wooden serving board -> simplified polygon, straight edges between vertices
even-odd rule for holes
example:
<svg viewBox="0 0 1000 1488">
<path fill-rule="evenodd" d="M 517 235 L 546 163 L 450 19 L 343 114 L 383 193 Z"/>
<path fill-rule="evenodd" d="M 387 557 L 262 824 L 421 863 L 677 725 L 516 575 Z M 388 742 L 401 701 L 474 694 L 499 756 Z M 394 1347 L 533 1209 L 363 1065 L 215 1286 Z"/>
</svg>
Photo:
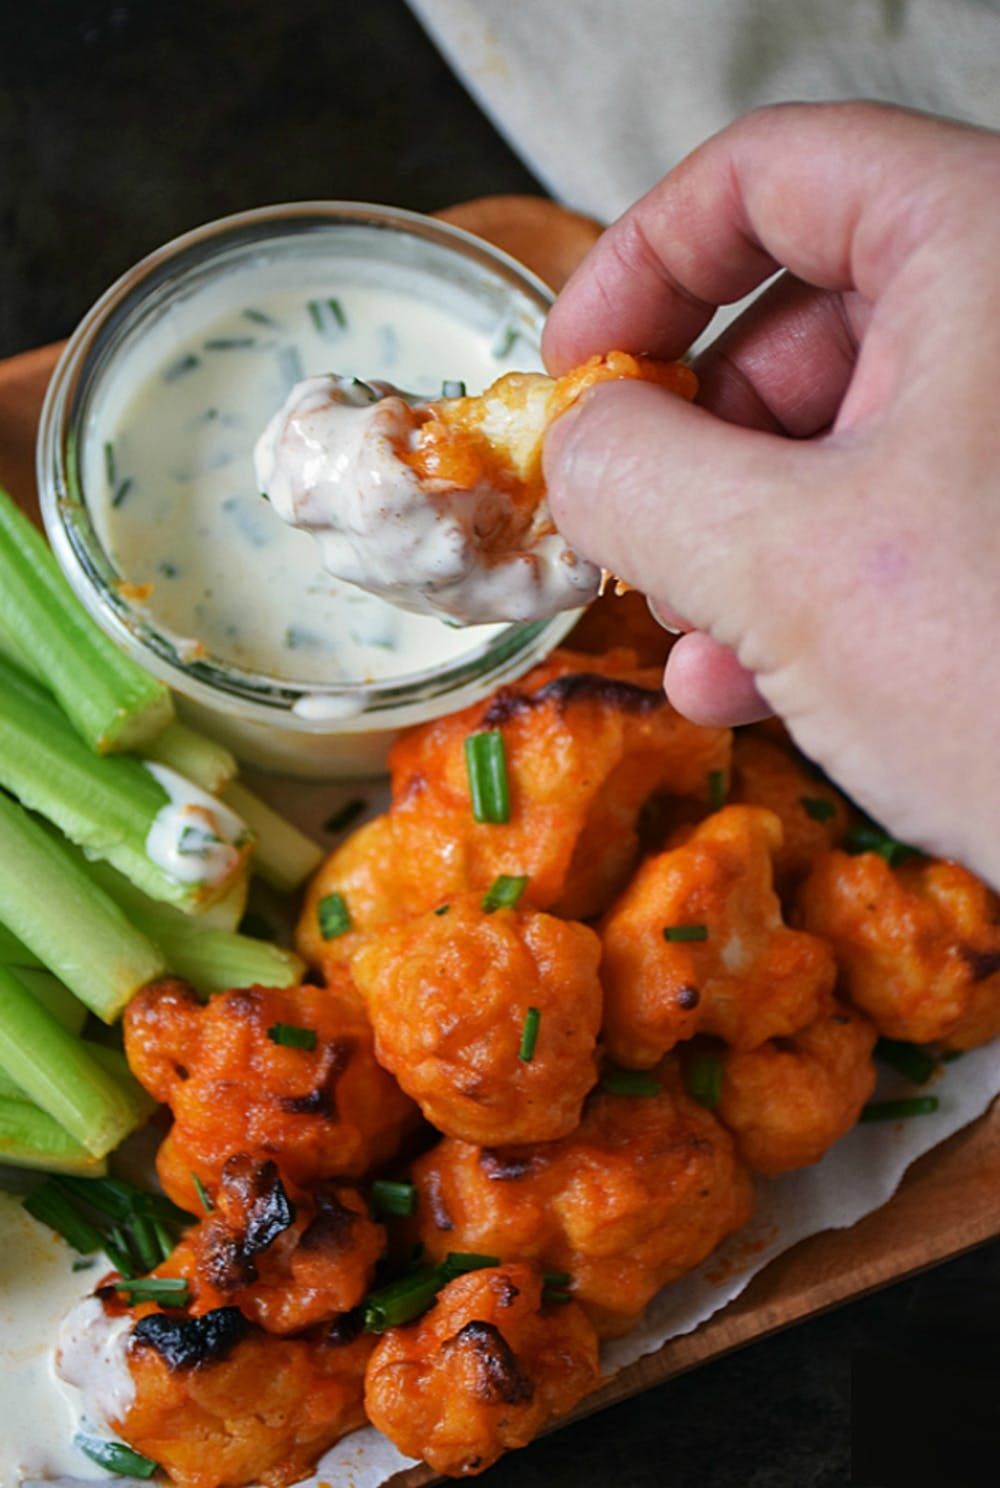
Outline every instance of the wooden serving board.
<svg viewBox="0 0 1000 1488">
<path fill-rule="evenodd" d="M 1000 1101 L 986 1115 L 914 1163 L 892 1200 L 848 1230 L 832 1231 L 808 1238 L 775 1260 L 753 1280 L 741 1296 L 692 1333 L 677 1338 L 619 1373 L 605 1388 L 589 1398 L 575 1414 L 578 1418 L 635 1394 L 746 1343 L 952 1257 L 1000 1234 Z M 558 289 L 600 232 L 597 225 L 540 197 L 487 197 L 441 212 L 442 217 L 497 243 Z M 61 347 L 50 345 L 0 363 L 0 483 L 35 514 L 34 437 L 45 386 Z M 420 1468 L 400 1476 L 396 1482 L 409 1488 L 431 1481 L 430 1471 Z"/>
</svg>

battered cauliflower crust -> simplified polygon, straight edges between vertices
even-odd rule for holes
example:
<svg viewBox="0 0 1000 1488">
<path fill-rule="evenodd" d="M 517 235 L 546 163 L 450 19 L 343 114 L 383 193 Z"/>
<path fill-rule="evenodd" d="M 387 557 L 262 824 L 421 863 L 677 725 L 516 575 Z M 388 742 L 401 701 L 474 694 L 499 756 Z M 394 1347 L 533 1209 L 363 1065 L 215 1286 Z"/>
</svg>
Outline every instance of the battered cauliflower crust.
<svg viewBox="0 0 1000 1488">
<path fill-rule="evenodd" d="M 258 987 L 216 994 L 203 1006 L 185 983 L 169 980 L 149 984 L 131 1001 L 124 1019 L 126 1051 L 130 1067 L 154 1098 L 169 1105 L 175 1120 L 157 1154 L 157 1171 L 165 1191 L 180 1206 L 196 1214 L 201 1207 L 194 1176 L 215 1196 L 226 1161 L 237 1153 L 249 1152 L 273 1158 L 291 1183 L 308 1184 L 340 1177 L 357 1177 L 391 1159 L 416 1121 L 416 1110 L 392 1077 L 376 1063 L 371 1029 L 359 999 L 343 976 L 337 986 Z M 279 1023 L 314 1030 L 317 1039 L 313 1049 L 283 1046 L 267 1033 Z"/>
<path fill-rule="evenodd" d="M 517 1263 L 460 1276 L 439 1293 L 436 1304 L 418 1323 L 389 1330 L 373 1351 L 367 1370 L 365 1402 L 370 1420 L 408 1456 L 421 1456 L 435 1471 L 452 1476 L 469 1476 L 489 1468 L 505 1450 L 527 1445 L 549 1422 L 561 1416 L 600 1383 L 595 1332 L 581 1309 L 573 1303 L 542 1306 L 542 1275 L 534 1265 Z"/>
<path fill-rule="evenodd" d="M 602 924 L 605 1039 L 611 1056 L 626 1067 L 649 1067 L 681 1041 L 709 1033 L 740 1049 L 751 1049 L 771 1038 L 792 1034 L 830 1009 L 836 969 L 830 947 L 817 937 L 785 926 L 772 882 L 772 858 L 782 842 L 781 822 L 774 813 L 759 807 L 730 806 L 683 833 L 678 845 L 645 861 Z M 702 938 L 669 940 L 664 931 L 692 932 Z"/>
<path fill-rule="evenodd" d="M 635 1098 L 598 1091 L 587 1103 L 581 1125 L 558 1143 L 489 1148 L 446 1139 L 415 1163 L 412 1175 L 418 1190 L 419 1235 L 432 1259 L 442 1258 L 450 1251 L 473 1251 L 512 1260 L 525 1258 L 570 1276 L 569 1288 L 603 1337 L 626 1333 L 661 1287 L 692 1270 L 730 1233 L 746 1222 L 752 1209 L 752 1184 L 729 1135 L 713 1114 L 685 1094 L 675 1061 L 664 1062 L 660 1094 Z"/>
<path fill-rule="evenodd" d="M 847 996 L 872 1019 L 880 1035 L 916 1043 L 940 1042 L 948 1050 L 963 1050 L 979 1046 L 1000 1034 L 1000 898 L 964 868 L 952 862 L 913 857 L 894 868 L 878 853 L 849 854 L 833 851 L 819 858 L 799 894 L 799 915 L 806 928 L 832 943 Z"/>
<path fill-rule="evenodd" d="M 452 900 L 445 914 L 430 913 L 374 935 L 355 957 L 351 970 L 374 1027 L 376 1056 L 418 1103 L 427 1119 L 442 1133 L 480 1143 L 546 1141 L 567 1135 L 578 1123 L 584 1097 L 597 1079 L 596 1042 L 601 1020 L 602 994 L 597 972 L 601 949 L 596 934 L 584 926 L 530 910 L 501 908 L 489 913 L 482 908 L 482 894 Z M 537 1012 L 537 1037 L 528 1060 L 520 1056 L 529 1008 Z"/>
<path fill-rule="evenodd" d="M 769 808 L 780 818 L 783 830 L 782 843 L 773 856 L 775 879 L 783 889 L 800 881 L 819 854 L 839 845 L 854 815 L 845 799 L 826 780 L 812 775 L 789 747 L 784 747 L 754 730 L 738 730 L 733 743 L 733 781 L 729 795 L 730 801 Z"/>
</svg>

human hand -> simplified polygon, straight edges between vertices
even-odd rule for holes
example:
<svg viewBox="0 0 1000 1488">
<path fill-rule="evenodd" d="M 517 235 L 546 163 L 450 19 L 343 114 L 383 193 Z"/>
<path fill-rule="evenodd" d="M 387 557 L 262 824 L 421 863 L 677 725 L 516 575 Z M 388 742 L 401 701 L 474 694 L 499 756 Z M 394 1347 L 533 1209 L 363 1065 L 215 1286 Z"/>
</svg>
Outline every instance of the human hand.
<svg viewBox="0 0 1000 1488">
<path fill-rule="evenodd" d="M 555 424 L 546 441 L 545 468 L 552 513 L 573 547 L 650 595 L 661 614 L 686 617 L 665 671 L 665 686 L 675 706 L 699 722 L 742 722 L 777 710 L 802 748 L 896 835 L 969 865 L 1000 886 L 1000 464 L 1000 138 L 991 134 L 876 104 L 784 105 L 750 114 L 701 146 L 605 233 L 562 293 L 549 318 L 543 350 L 553 373 L 612 347 L 675 358 L 704 329 L 717 305 L 737 300 L 781 267 L 788 271 L 700 358 L 700 407 L 638 382 L 599 386 Z"/>
</svg>

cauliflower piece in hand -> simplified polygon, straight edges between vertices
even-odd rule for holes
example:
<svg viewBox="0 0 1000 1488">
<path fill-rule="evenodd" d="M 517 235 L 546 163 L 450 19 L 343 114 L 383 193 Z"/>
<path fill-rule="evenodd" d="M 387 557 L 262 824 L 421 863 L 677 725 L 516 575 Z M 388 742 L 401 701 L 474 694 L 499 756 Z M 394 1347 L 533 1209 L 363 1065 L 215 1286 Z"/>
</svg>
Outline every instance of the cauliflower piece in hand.
<svg viewBox="0 0 1000 1488">
<path fill-rule="evenodd" d="M 596 1334 L 582 1310 L 574 1302 L 545 1305 L 541 1272 L 531 1264 L 517 1263 L 473 1272 L 452 1280 L 438 1295 L 434 1306 L 415 1324 L 390 1329 L 379 1341 L 367 1364 L 365 1404 L 369 1419 L 406 1455 L 423 1458 L 435 1471 L 452 1476 L 469 1476 L 485 1470 L 506 1450 L 524 1446 L 600 1383 Z"/>
<path fill-rule="evenodd" d="M 582 925 L 523 908 L 484 909 L 481 894 L 474 894 L 372 936 L 353 959 L 352 972 L 374 1028 L 376 1056 L 420 1106 L 426 1118 L 442 1133 L 479 1143 L 548 1141 L 567 1135 L 578 1123 L 584 1098 L 597 1079 L 596 1042 L 601 1020 L 602 994 L 597 972 L 602 948 L 595 932 Z"/>
<path fill-rule="evenodd" d="M 772 859 L 783 841 L 780 818 L 764 808 L 737 805 L 724 808 L 681 834 L 677 845 L 646 860 L 601 924 L 606 1041 L 610 1056 L 628 1067 L 649 1068 L 678 1043 L 700 1033 L 716 1035 L 735 1048 L 751 1049 L 771 1038 L 790 1035 L 815 1020 L 831 1007 L 836 970 L 831 948 L 817 936 L 786 927 L 772 880 Z"/>
<path fill-rule="evenodd" d="M 508 373 L 479 396 L 423 401 L 386 384 L 330 374 L 298 383 L 259 438 L 254 456 L 258 483 L 280 518 L 317 536 L 326 570 L 401 607 L 468 623 L 536 620 L 589 603 L 600 591 L 601 570 L 572 552 L 556 530 L 548 510 L 541 467 L 542 442 L 547 426 L 590 386 L 609 379 L 636 378 L 653 381 L 684 397 L 693 397 L 698 383 L 690 368 L 617 352 L 592 359 L 557 381 L 538 373 Z"/>
</svg>

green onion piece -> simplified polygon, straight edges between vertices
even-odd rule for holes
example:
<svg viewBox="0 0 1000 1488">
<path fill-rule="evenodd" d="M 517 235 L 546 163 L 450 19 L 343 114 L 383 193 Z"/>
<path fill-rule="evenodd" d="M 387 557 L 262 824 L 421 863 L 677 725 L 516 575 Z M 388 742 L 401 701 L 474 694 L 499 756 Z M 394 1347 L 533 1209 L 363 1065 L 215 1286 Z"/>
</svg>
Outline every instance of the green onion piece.
<svg viewBox="0 0 1000 1488">
<path fill-rule="evenodd" d="M 162 1259 L 152 1220 L 135 1216 L 129 1227 L 129 1235 L 131 1247 L 139 1262 L 140 1269 L 146 1272 L 152 1271 Z"/>
<path fill-rule="evenodd" d="M 465 743 L 466 763 L 474 818 L 477 822 L 499 824 L 506 823 L 510 818 L 510 796 L 503 735 L 498 729 L 467 736 Z"/>
<path fill-rule="evenodd" d="M 237 772 L 236 759 L 226 747 L 175 720 L 168 725 L 158 737 L 144 748 L 144 757 L 169 767 L 210 794 L 216 795 L 233 780 Z"/>
<path fill-rule="evenodd" d="M 165 382 L 169 383 L 174 381 L 200 366 L 200 358 L 191 352 L 182 356 L 165 369 L 162 375 Z"/>
<path fill-rule="evenodd" d="M 347 319 L 339 300 L 332 298 L 309 301 L 307 307 L 309 315 L 317 332 L 326 339 L 334 339 L 347 327 Z"/>
<path fill-rule="evenodd" d="M 60 1183 L 61 1188 L 70 1192 L 74 1198 L 82 1201 L 99 1213 L 118 1221 L 128 1221 L 133 1211 L 130 1186 L 117 1179 L 80 1180 L 66 1179 Z"/>
<path fill-rule="evenodd" d="M 905 1119 L 916 1116 L 935 1113 L 939 1108 L 939 1099 L 933 1095 L 915 1097 L 871 1103 L 863 1108 L 859 1121 L 867 1123 Z"/>
<path fill-rule="evenodd" d="M 133 478 L 129 477 L 120 482 L 113 495 L 110 503 L 112 507 L 116 509 L 121 506 L 133 488 L 134 482 Z"/>
<path fill-rule="evenodd" d="M 192 1172 L 190 1176 L 202 1208 L 206 1214 L 211 1213 L 215 1207 L 202 1180 L 196 1173 Z"/>
<path fill-rule="evenodd" d="M 440 1268 L 447 1273 L 450 1280 L 462 1274 L 482 1269 L 499 1266 L 501 1262 L 499 1257 L 478 1253 L 456 1252 L 448 1252 Z"/>
<path fill-rule="evenodd" d="M 257 324 L 273 327 L 277 327 L 281 324 L 268 314 L 253 307 L 249 307 L 244 309 L 242 313 L 245 318 Z"/>
<path fill-rule="evenodd" d="M 692 1056 L 684 1062 L 684 1081 L 686 1089 L 695 1101 L 709 1109 L 716 1109 L 721 1098 L 723 1083 L 723 1062 L 717 1054 L 709 1053 L 699 1053 Z"/>
<path fill-rule="evenodd" d="M 135 1279 L 123 1278 L 114 1283 L 115 1289 L 126 1294 L 133 1305 L 143 1302 L 171 1299 L 166 1305 L 177 1307 L 185 1307 L 189 1300 L 189 1288 L 187 1280 L 182 1277 L 157 1277 L 149 1276 Z"/>
<path fill-rule="evenodd" d="M 113 442 L 104 442 L 103 449 L 106 481 L 109 488 L 113 489 L 116 484 L 116 464 Z"/>
<path fill-rule="evenodd" d="M 133 1279 L 136 1273 L 129 1245 L 128 1236 L 122 1228 L 117 1226 L 112 1228 L 104 1242 L 104 1251 L 122 1278 Z"/>
<path fill-rule="evenodd" d="M 481 906 L 484 912 L 491 913 L 500 908 L 514 908 L 520 900 L 528 883 L 528 875 L 513 876 L 504 874 L 496 879 L 481 901 Z"/>
<path fill-rule="evenodd" d="M 450 904 L 444 904 L 435 909 L 432 913 L 436 916 L 442 916 L 448 913 L 450 909 Z"/>
<path fill-rule="evenodd" d="M 103 1238 L 98 1230 L 76 1210 L 58 1180 L 51 1179 L 38 1186 L 24 1201 L 24 1208 L 34 1218 L 60 1234 L 79 1253 L 87 1255 L 100 1251 L 103 1247 Z"/>
<path fill-rule="evenodd" d="M 122 1443 L 101 1438 L 91 1438 L 79 1433 L 74 1439 L 74 1445 L 95 1463 L 113 1473 L 145 1479 L 150 1478 L 158 1469 L 158 1464 L 136 1452 Z"/>
<path fill-rule="evenodd" d="M 725 804 L 727 793 L 727 789 L 725 772 L 721 770 L 712 770 L 708 776 L 708 789 L 709 805 L 713 811 L 720 810 Z"/>
<path fill-rule="evenodd" d="M 870 852 L 880 854 L 893 868 L 911 857 L 922 857 L 920 850 L 891 837 L 880 828 L 871 824 L 862 824 L 851 829 L 843 843 L 847 852 L 855 854 Z"/>
<path fill-rule="evenodd" d="M 268 1037 L 276 1044 L 286 1047 L 307 1050 L 315 1049 L 317 1042 L 317 1035 L 315 1029 L 284 1023 L 276 1023 L 266 1030 Z"/>
<path fill-rule="evenodd" d="M 708 928 L 703 924 L 680 924 L 664 927 L 663 932 L 663 939 L 670 943 L 693 942 L 705 942 L 708 938 Z"/>
<path fill-rule="evenodd" d="M 220 351 L 248 349 L 257 345 L 257 339 L 252 336 L 232 336 L 207 339 L 203 344 L 205 351 Z"/>
<path fill-rule="evenodd" d="M 545 1287 L 542 1292 L 541 1299 L 543 1304 L 558 1305 L 565 1305 L 573 1300 L 571 1293 L 565 1290 L 561 1289 Z"/>
<path fill-rule="evenodd" d="M 662 1090 L 661 1082 L 646 1071 L 611 1068 L 606 1070 L 600 1082 L 600 1088 L 607 1093 L 626 1096 L 654 1097 L 660 1094 Z"/>
<path fill-rule="evenodd" d="M 529 1062 L 533 1059 L 539 1030 L 541 1014 L 537 1008 L 529 1007 L 526 1012 L 519 1048 L 519 1060 Z"/>
<path fill-rule="evenodd" d="M 558 1288 L 568 1286 L 571 1280 L 571 1273 L 562 1271 L 551 1271 L 547 1270 L 543 1272 L 543 1281 L 545 1285 Z"/>
<path fill-rule="evenodd" d="M 335 834 L 344 831 L 360 816 L 366 811 L 368 802 L 361 798 L 353 798 L 347 802 L 327 819 L 323 826 L 324 833 Z"/>
<path fill-rule="evenodd" d="M 168 1228 L 161 1221 L 151 1221 L 160 1254 L 159 1261 L 167 1261 L 175 1249 L 175 1240 Z"/>
<path fill-rule="evenodd" d="M 824 797 L 817 797 L 801 796 L 800 803 L 807 815 L 812 819 L 821 823 L 832 819 L 836 814 L 837 809 L 835 803 Z"/>
<path fill-rule="evenodd" d="M 446 399 L 464 398 L 466 395 L 466 386 L 465 382 L 459 379 L 453 380 L 443 380 L 441 390 L 441 398 Z"/>
<path fill-rule="evenodd" d="M 336 938 L 348 932 L 352 926 L 351 916 L 344 897 L 337 891 L 321 897 L 317 906 L 317 916 L 320 932 L 323 939 Z"/>
<path fill-rule="evenodd" d="M 912 1043 L 885 1038 L 879 1038 L 875 1048 L 875 1056 L 883 1063 L 894 1069 L 913 1084 L 925 1084 L 934 1074 L 938 1066 L 934 1057 L 924 1048 Z"/>
<path fill-rule="evenodd" d="M 441 1267 L 420 1269 L 407 1276 L 368 1295 L 363 1304 L 364 1331 L 382 1333 L 391 1327 L 398 1326 L 415 1319 L 432 1306 L 438 1292 L 447 1280 Z"/>
<path fill-rule="evenodd" d="M 251 868 L 279 892 L 289 893 L 297 889 L 316 870 L 324 856 L 321 848 L 280 814 L 237 781 L 231 781 L 221 792 L 222 799 L 245 822 L 255 839 Z"/>
<path fill-rule="evenodd" d="M 371 1186 L 371 1196 L 372 1206 L 376 1213 L 381 1215 L 408 1216 L 415 1212 L 417 1204 L 417 1192 L 413 1183 L 387 1180 L 376 1180 Z"/>
</svg>

